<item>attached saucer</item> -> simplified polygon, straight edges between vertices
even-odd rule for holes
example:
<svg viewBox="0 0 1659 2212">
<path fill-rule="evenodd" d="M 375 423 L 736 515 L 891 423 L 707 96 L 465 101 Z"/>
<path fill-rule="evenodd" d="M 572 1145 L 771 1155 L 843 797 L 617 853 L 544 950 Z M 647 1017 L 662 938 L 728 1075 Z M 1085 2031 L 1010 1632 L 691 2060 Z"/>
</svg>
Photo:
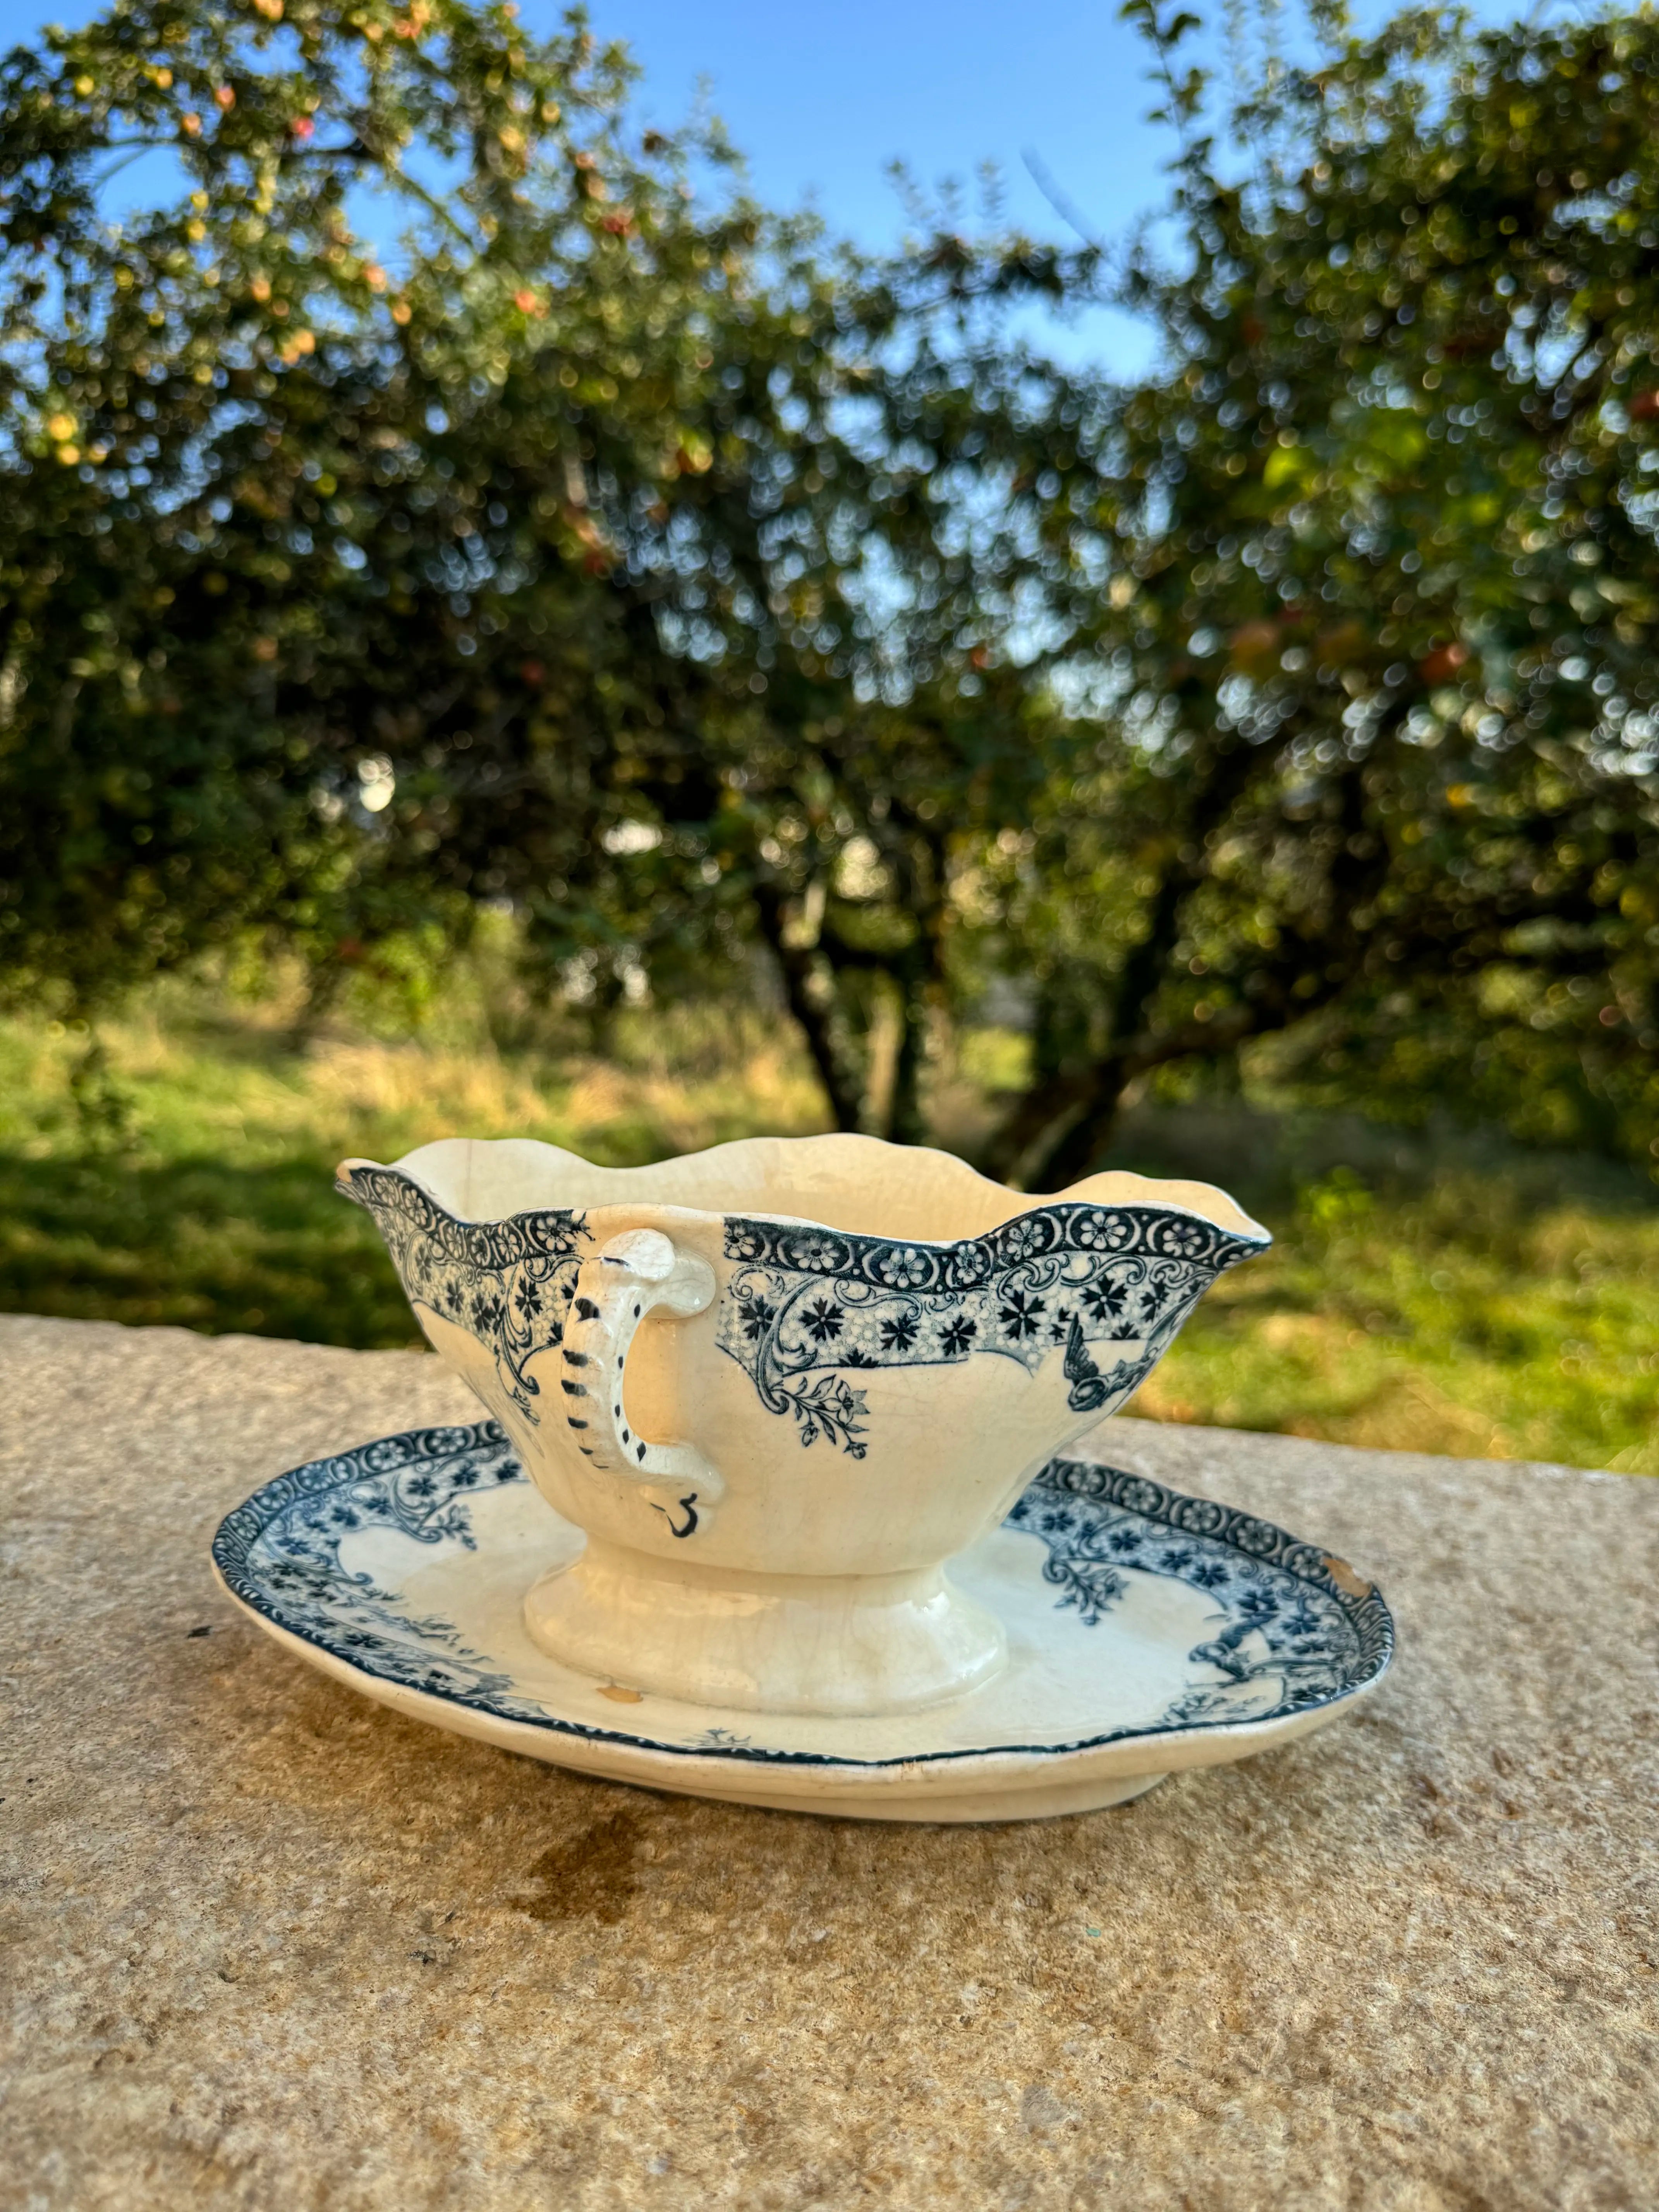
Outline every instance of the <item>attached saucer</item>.
<svg viewBox="0 0 1659 2212">
<path fill-rule="evenodd" d="M 606 1779 L 764 1806 L 867 1818 L 933 1821 L 1001 1820 L 1095 1809 L 1138 1795 L 1173 1770 L 1243 1759 L 1318 1728 L 1376 1686 L 1393 1654 L 1393 1621 L 1380 1593 L 1340 1559 L 1253 1516 L 1092 1462 L 1056 1458 L 1043 1467 L 1001 1527 L 952 1564 L 951 1577 L 1006 1624 L 1011 1663 L 996 1680 L 954 1704 L 908 1715 L 858 1719 L 739 1714 L 602 1685 L 543 1656 L 523 1627 L 522 1601 L 531 1581 L 583 1542 L 533 1490 L 495 1423 L 398 1434 L 278 1476 L 224 1519 L 212 1553 L 221 1584 L 279 1644 L 368 1696 L 433 1724 Z"/>
</svg>

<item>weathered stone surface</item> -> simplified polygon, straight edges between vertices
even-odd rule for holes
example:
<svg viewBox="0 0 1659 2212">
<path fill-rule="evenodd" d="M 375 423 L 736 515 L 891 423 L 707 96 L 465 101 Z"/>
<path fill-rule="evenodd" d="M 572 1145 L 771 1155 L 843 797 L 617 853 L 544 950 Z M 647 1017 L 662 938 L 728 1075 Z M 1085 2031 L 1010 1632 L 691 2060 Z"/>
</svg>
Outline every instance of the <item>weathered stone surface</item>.
<svg viewBox="0 0 1659 2212">
<path fill-rule="evenodd" d="M 1016 1828 L 897 1829 L 717 1807 L 590 1783 L 397 1719 L 288 1659 L 215 1593 L 205 1557 L 216 1519 L 259 1480 L 319 1451 L 468 1409 L 432 1360 L 10 1317 L 0 1322 L 3 1948 L 9 2022 L 0 2053 L 0 2204 L 37 2208 L 328 2208 L 979 2207 L 1499 2212 L 1659 2205 L 1659 1824 L 1654 1631 L 1659 1483 L 1548 1468 L 1357 1453 L 1275 1438 L 1112 1424 L 1109 1455 L 1322 1537 L 1382 1582 L 1402 1629 L 1396 1672 L 1366 1708 L 1307 1742 L 1245 1765 L 1181 1777 L 1125 1809 Z"/>
</svg>

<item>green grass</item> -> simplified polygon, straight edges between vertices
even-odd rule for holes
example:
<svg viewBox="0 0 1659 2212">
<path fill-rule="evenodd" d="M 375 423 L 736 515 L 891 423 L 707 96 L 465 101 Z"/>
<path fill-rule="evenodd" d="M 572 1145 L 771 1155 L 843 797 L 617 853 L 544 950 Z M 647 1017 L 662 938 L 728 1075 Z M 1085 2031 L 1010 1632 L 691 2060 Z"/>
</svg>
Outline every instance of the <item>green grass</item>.
<svg viewBox="0 0 1659 2212">
<path fill-rule="evenodd" d="M 1277 1248 L 1218 1285 L 1149 1383 L 1139 1409 L 1168 1419 L 1279 1431 L 1383 1448 L 1551 1460 L 1659 1473 L 1659 1222 L 1646 1208 L 1625 1211 L 1570 1199 L 1528 1206 L 1521 1176 L 1466 1172 L 1443 1176 L 1425 1192 L 1374 1193 L 1341 1179 L 1313 1185 L 1276 1227 Z"/>
<path fill-rule="evenodd" d="M 240 1006 L 222 995 L 163 991 L 107 1036 L 125 1127 L 95 1143 L 68 1086 L 81 1043 L 41 1023 L 0 1022 L 0 1309 L 375 1346 L 419 1340 L 370 1220 L 332 1192 L 332 1167 L 348 1153 L 387 1159 L 438 1133 L 538 1135 L 619 1165 L 763 1130 L 799 1133 L 823 1125 L 817 1097 L 790 1036 L 757 1018 L 623 1021 L 611 1060 L 593 1059 L 554 1026 L 500 1021 L 477 994 L 456 988 L 414 1042 L 362 1011 L 301 1045 L 281 1000 Z M 1197 1173 L 1227 1185 L 1275 1231 L 1275 1250 L 1237 1270 L 1213 1291 L 1135 1404 L 1138 1413 L 1390 1448 L 1546 1459 L 1659 1474 L 1659 1202 L 1650 1185 L 1602 1164 L 1524 1154 L 1495 1143 L 1405 1137 L 1363 1124 L 1190 1108 L 1130 1116 L 1116 1158 L 1146 1172 Z M 981 1039 L 938 1101 L 950 1127 L 966 1133 L 988 1110 L 970 1077 L 1008 1053 Z"/>
<path fill-rule="evenodd" d="M 801 1131 L 819 1126 L 817 1096 L 805 1071 L 752 1024 L 678 1024 L 674 1066 L 644 1051 L 625 1069 L 574 1054 L 501 1054 L 480 1025 L 451 1020 L 452 1035 L 417 1045 L 343 1026 L 301 1048 L 295 1045 L 281 1006 L 233 1010 L 176 991 L 106 1034 L 125 1127 L 93 1144 L 69 1088 L 83 1044 L 52 1025 L 0 1020 L 0 1310 L 291 1337 L 363 1347 L 418 1344 L 419 1335 L 371 1220 L 333 1191 L 333 1168 L 347 1155 L 390 1159 L 438 1134 L 523 1134 L 566 1145 L 611 1164 L 628 1164 L 763 1130 Z"/>
</svg>

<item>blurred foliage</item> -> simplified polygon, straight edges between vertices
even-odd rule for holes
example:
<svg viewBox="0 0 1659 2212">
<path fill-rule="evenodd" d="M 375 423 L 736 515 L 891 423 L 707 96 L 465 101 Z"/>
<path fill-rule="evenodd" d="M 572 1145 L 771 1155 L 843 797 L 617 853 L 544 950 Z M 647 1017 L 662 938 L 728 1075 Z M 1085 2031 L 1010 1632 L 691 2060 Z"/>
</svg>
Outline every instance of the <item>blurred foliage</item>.
<svg viewBox="0 0 1659 2212">
<path fill-rule="evenodd" d="M 306 948 L 324 1001 L 340 969 L 413 929 L 464 935 L 480 902 L 513 902 L 535 954 L 601 1005 L 638 988 L 705 989 L 757 939 L 770 946 L 839 1119 L 864 1113 L 865 1033 L 884 1002 L 904 1030 L 885 1115 L 913 1134 L 923 1024 L 942 991 L 952 850 L 1029 806 L 1049 764 L 1027 726 L 1045 713 L 1025 672 L 988 663 L 1036 583 L 1067 572 L 1045 473 L 1079 405 L 1063 378 L 998 335 L 1002 309 L 1089 264 L 1013 242 L 981 255 L 948 238 L 907 264 L 877 269 L 688 179 L 724 149 L 630 127 L 625 62 L 581 26 L 539 42 L 503 8 L 380 0 L 123 0 L 92 25 L 14 53 L 0 74 L 7 297 L 0 579 L 5 599 L 0 907 L 14 990 L 59 982 L 78 1011 L 254 923 Z M 176 203 L 106 222 L 110 157 L 164 147 L 185 175 Z M 353 225 L 371 183 L 404 234 L 381 260 Z"/>
<path fill-rule="evenodd" d="M 0 1020 L 0 1306 L 71 1317 L 245 1332 L 367 1346 L 416 1344 L 414 1322 L 371 1222 L 332 1194 L 331 1168 L 343 1153 L 390 1157 L 443 1132 L 533 1134 L 621 1164 L 763 1130 L 803 1132 L 822 1125 L 817 1092 L 805 1051 L 720 1006 L 621 1013 L 604 1061 L 587 1054 L 577 1027 L 536 1019 L 494 927 L 456 968 L 413 1042 L 394 989 L 358 975 L 307 1042 L 295 1041 L 293 978 L 264 978 L 258 995 L 166 985 L 141 991 L 110 1029 L 112 1075 L 127 1109 L 120 1142 L 89 1151 L 67 1087 L 77 1041 L 36 1017 Z M 1529 1156 L 1486 1140 L 1406 1136 L 1349 1121 L 1215 1109 L 1137 1109 L 1122 1122 L 1113 1158 L 1145 1172 L 1212 1175 L 1236 1188 L 1280 1241 L 1206 1297 L 1133 1410 L 1383 1447 L 1534 1457 L 1659 1474 L 1659 1208 L 1631 1172 L 1569 1155 Z M 963 1058 L 992 1067 L 1017 1042 L 984 1034 Z M 930 1112 L 966 1119 L 971 1102 L 933 1090 Z"/>
<path fill-rule="evenodd" d="M 1060 1181 L 1093 1158 L 1135 1077 L 1285 1033 L 1272 1066 L 1320 1096 L 1417 1115 L 1448 1099 L 1536 1137 L 1647 1150 L 1659 1115 L 1659 1012 L 1652 997 L 1659 913 L 1656 478 L 1659 413 L 1659 23 L 1646 13 L 1476 31 L 1458 17 L 1413 13 L 1358 41 L 1328 11 L 1319 66 L 1273 64 L 1231 121 L 1251 157 L 1236 182 L 1201 131 L 1205 84 L 1177 64 L 1190 21 L 1136 0 L 1185 137 L 1168 261 L 1137 252 L 1121 287 L 1164 333 L 1164 367 L 1112 407 L 1099 518 L 1115 556 L 1100 647 L 1115 654 L 1119 720 L 1093 781 L 1062 792 L 1024 852 L 1050 1084 L 1014 1116 L 996 1155 Z"/>
<path fill-rule="evenodd" d="M 715 183 L 729 160 L 718 135 L 640 133 L 627 112 L 628 64 L 574 18 L 551 40 L 463 0 L 125 0 L 0 64 L 0 956 L 3 988 L 83 1022 L 140 979 L 265 933 L 305 955 L 312 1023 L 365 964 L 419 993 L 492 904 L 518 915 L 526 955 L 603 1029 L 644 999 L 749 1001 L 769 963 L 836 1122 L 921 1134 L 928 1060 L 1000 995 L 1032 1036 L 984 1156 L 1031 1184 L 1064 1180 L 1102 1154 L 1125 1102 L 1264 1083 L 1419 1116 L 1444 1102 L 1536 1138 L 1646 1154 L 1658 1115 L 1655 456 L 1659 426 L 1659 25 L 1644 13 L 1491 28 L 1415 13 L 1363 40 L 1321 5 L 1306 64 L 1270 57 L 1229 114 L 1184 58 L 1191 19 L 1136 0 L 1179 149 L 1170 220 L 1123 256 L 961 236 L 944 210 L 902 257 L 861 259 Z M 1129 388 L 1054 366 L 1022 332 L 1028 303 L 1104 298 L 1151 317 L 1163 337 L 1156 370 Z M 178 190 L 110 222 L 111 172 L 131 157 L 172 164 Z M 93 1118 L 116 1097 L 92 1060 L 78 1078 Z"/>
<path fill-rule="evenodd" d="M 1280 1248 L 1200 1309 L 1134 1407 L 1164 1419 L 1315 1437 L 1375 1449 L 1549 1460 L 1659 1474 L 1654 1323 L 1659 1307 L 1659 1241 L 1651 1216 L 1599 1211 L 1566 1191 L 1536 1209 L 1516 1209 L 1519 1176 L 1487 1160 L 1476 1170 L 1445 1176 L 1425 1193 L 1383 1204 L 1362 1185 L 1335 1190 L 1360 1218 L 1332 1222 L 1329 1186 L 1314 1185 L 1280 1230 Z"/>
</svg>

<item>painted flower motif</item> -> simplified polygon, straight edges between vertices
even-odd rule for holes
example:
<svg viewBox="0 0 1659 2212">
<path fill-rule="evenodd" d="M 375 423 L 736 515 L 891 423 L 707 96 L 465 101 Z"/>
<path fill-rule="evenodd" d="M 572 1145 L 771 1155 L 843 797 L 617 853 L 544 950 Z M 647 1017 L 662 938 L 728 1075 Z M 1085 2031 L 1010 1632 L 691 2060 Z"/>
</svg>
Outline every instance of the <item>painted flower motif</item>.
<svg viewBox="0 0 1659 2212">
<path fill-rule="evenodd" d="M 807 1331 L 817 1343 L 823 1344 L 839 1337 L 842 1329 L 844 1316 L 840 1305 L 827 1298 L 821 1297 L 805 1310 L 802 1318 Z"/>
<path fill-rule="evenodd" d="M 1204 1254 L 1213 1233 L 1206 1224 L 1197 1221 L 1174 1220 L 1168 1224 L 1159 1242 L 1164 1251 L 1188 1259 L 1196 1259 Z"/>
<path fill-rule="evenodd" d="M 530 1217 L 524 1225 L 532 1245 L 555 1260 L 575 1255 L 581 1232 L 581 1217 L 569 1211 L 553 1211 Z"/>
<path fill-rule="evenodd" d="M 773 1322 L 777 1309 L 764 1297 L 752 1296 L 744 1302 L 741 1307 L 741 1326 L 751 1343 L 758 1341 Z"/>
<path fill-rule="evenodd" d="M 1127 1285 L 1108 1276 L 1091 1285 L 1083 1292 L 1083 1301 L 1091 1316 L 1097 1321 L 1106 1321 L 1115 1318 L 1122 1313 L 1128 1296 Z"/>
<path fill-rule="evenodd" d="M 934 1262 L 930 1255 L 915 1248 L 892 1246 L 879 1253 L 874 1262 L 874 1272 L 883 1282 L 897 1287 L 919 1288 L 928 1283 L 934 1271 Z"/>
<path fill-rule="evenodd" d="M 435 1683 L 447 1694 L 510 1701 L 513 1682 L 465 1645 L 453 1626 L 433 1616 L 410 1617 L 364 1574 L 344 1572 L 339 1559 L 339 1546 L 355 1529 L 391 1528 L 422 1544 L 455 1543 L 474 1549 L 466 1506 L 449 1493 L 492 1480 L 524 1479 L 494 1424 L 480 1423 L 390 1438 L 283 1476 L 223 1525 L 214 1551 L 235 1587 L 281 1599 L 272 1615 L 281 1625 L 368 1664 L 386 1678 L 412 1687 Z M 257 1532 L 246 1527 L 252 1506 L 265 1507 L 268 1518 Z M 310 1494 L 319 1478 L 331 1486 L 324 1497 Z M 526 1719 L 536 1711 L 517 1700 Z"/>
<path fill-rule="evenodd" d="M 990 1243 L 984 1239 L 977 1239 L 952 1247 L 945 1257 L 943 1269 L 945 1283 L 953 1290 L 971 1290 L 985 1282 L 994 1271 L 994 1255 Z"/>
<path fill-rule="evenodd" d="M 756 1363 L 769 1361 L 784 1376 L 854 1364 L 927 1364 L 996 1351 L 1035 1372 L 1053 1348 L 1065 1352 L 1080 1330 L 1085 1349 L 1066 1370 L 1074 1407 L 1121 1402 L 1148 1371 L 1164 1340 L 1202 1287 L 1182 1252 L 1196 1250 L 1200 1267 L 1212 1255 L 1212 1225 L 1164 1210 L 1069 1205 L 1036 1208 L 976 1236 L 939 1248 L 804 1224 L 726 1219 L 726 1255 L 750 1262 L 747 1281 L 732 1285 L 720 1328 L 721 1346 L 747 1367 L 767 1398 Z M 1138 1353 L 1096 1364 L 1085 1349 L 1103 1340 Z M 747 1315 L 750 1285 L 768 1294 L 761 1311 Z"/>
<path fill-rule="evenodd" d="M 1130 1590 L 1133 1570 L 1176 1571 L 1226 1626 L 1189 1656 L 1223 1682 L 1193 1684 L 1155 1717 L 1159 1727 L 1199 1726 L 1237 1717 L 1239 1686 L 1256 1686 L 1285 1713 L 1323 1704 L 1374 1673 L 1385 1654 L 1376 1648 L 1377 1628 L 1311 1575 L 1306 1546 L 1291 1546 L 1282 1534 L 1208 1502 L 1180 1498 L 1155 1484 L 1101 1468 L 1060 1466 L 1066 1496 L 1041 1476 L 1014 1504 L 1008 1521 L 1041 1538 L 1049 1555 L 1040 1571 L 1058 1601 L 1087 1626 L 1102 1621 Z M 237 1593 L 258 1592 L 273 1619 L 394 1681 L 533 1720 L 540 1708 L 518 1709 L 513 1682 L 441 1620 L 409 1618 L 362 1577 L 343 1575 L 338 1550 L 348 1527 L 392 1527 L 423 1544 L 471 1542 L 465 1490 L 524 1479 L 493 1423 L 381 1441 L 283 1478 L 225 1523 L 214 1553 Z M 797 1374 L 787 1392 L 802 1436 L 861 1456 L 865 1399 L 840 1376 Z M 921 1356 L 935 1356 L 945 1316 L 930 1303 L 919 1314 Z M 847 1306 L 846 1331 L 873 1340 L 881 1315 Z M 1134 1517 L 1149 1508 L 1152 1526 Z"/>
<path fill-rule="evenodd" d="M 1017 1289 L 1006 1292 L 999 1313 L 999 1322 L 1005 1334 L 1016 1341 L 1036 1335 L 1040 1331 L 1047 1302 L 1027 1291 Z"/>
<path fill-rule="evenodd" d="M 1042 1223 L 1037 1217 L 1027 1215 L 1005 1225 L 1001 1235 L 1002 1254 L 1005 1264 L 1013 1264 L 1029 1257 L 1042 1248 L 1047 1241 Z"/>
<path fill-rule="evenodd" d="M 845 1249 L 841 1240 L 830 1235 L 807 1232 L 790 1237 L 786 1247 L 786 1258 L 791 1266 L 816 1273 L 836 1273 L 845 1261 Z"/>
<path fill-rule="evenodd" d="M 350 1189 L 373 1212 L 411 1301 L 467 1329 L 494 1353 L 499 1382 L 532 1424 L 538 1419 L 535 1386 L 526 1379 L 524 1366 L 534 1355 L 562 1342 L 563 1318 L 572 1289 L 577 1255 L 587 1232 L 582 1214 L 554 1209 L 494 1223 L 461 1223 L 394 1171 L 368 1170 L 353 1175 Z"/>
</svg>

